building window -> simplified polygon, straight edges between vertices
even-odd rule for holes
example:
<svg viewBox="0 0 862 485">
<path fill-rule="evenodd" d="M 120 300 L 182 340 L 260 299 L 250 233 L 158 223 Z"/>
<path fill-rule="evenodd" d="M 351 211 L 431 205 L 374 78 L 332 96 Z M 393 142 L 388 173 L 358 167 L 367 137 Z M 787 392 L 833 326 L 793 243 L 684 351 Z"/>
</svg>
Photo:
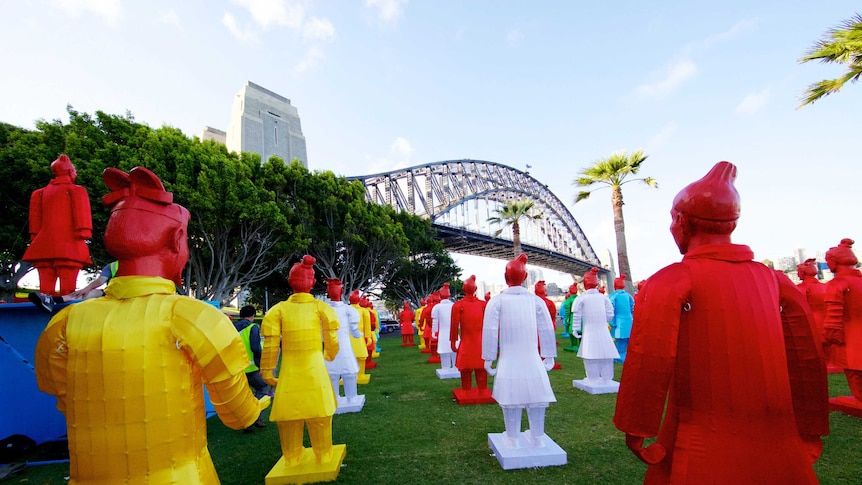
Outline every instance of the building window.
<svg viewBox="0 0 862 485">
<path fill-rule="evenodd" d="M 274 127 L 275 142 L 275 146 L 278 146 L 278 126 Z"/>
</svg>

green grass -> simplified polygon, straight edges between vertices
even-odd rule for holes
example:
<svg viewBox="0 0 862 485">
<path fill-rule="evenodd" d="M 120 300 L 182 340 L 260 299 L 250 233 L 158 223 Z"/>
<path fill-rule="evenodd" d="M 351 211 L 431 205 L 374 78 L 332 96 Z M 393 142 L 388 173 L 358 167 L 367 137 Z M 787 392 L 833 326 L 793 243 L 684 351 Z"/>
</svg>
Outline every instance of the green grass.
<svg viewBox="0 0 862 485">
<path fill-rule="evenodd" d="M 460 384 L 457 379 L 439 380 L 434 372 L 439 365 L 426 364 L 427 356 L 414 347 L 401 348 L 399 336 L 382 338 L 378 368 L 369 372 L 372 376 L 370 384 L 359 387 L 359 393 L 367 395 L 363 412 L 333 416 L 333 442 L 347 444 L 347 454 L 336 483 L 371 483 L 380 484 L 483 483 L 506 484 L 542 483 L 565 484 L 630 484 L 642 482 L 646 467 L 626 449 L 623 434 L 614 428 L 612 422 L 616 394 L 591 396 L 572 387 L 571 380 L 584 378 L 583 363 L 574 354 L 560 351 L 558 359 L 564 369 L 549 373 L 557 400 L 546 412 L 546 433 L 569 454 L 566 466 L 504 471 L 487 447 L 487 434 L 502 432 L 504 428 L 501 409 L 496 405 L 459 406 L 453 401 L 451 391 Z M 274 424 L 249 434 L 231 430 L 212 417 L 209 421 L 209 448 L 223 485 L 263 484 L 265 476 L 280 456 L 278 432 Z M 815 468 L 822 484 L 859 484 L 862 471 L 862 420 L 839 413 L 831 413 L 831 435 L 825 438 L 823 455 Z M 68 474 L 68 463 L 33 467 L 6 483 L 63 485 Z M 845 377 L 839 374 L 829 376 L 831 396 L 849 395 Z M 621 369 L 617 364 L 617 380 Z"/>
</svg>

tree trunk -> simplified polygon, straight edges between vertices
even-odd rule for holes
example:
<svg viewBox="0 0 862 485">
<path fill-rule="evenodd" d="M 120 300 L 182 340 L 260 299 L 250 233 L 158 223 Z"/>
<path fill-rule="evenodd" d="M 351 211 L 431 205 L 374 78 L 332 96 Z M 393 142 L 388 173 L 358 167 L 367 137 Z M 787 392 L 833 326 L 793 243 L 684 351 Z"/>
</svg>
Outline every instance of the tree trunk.
<svg viewBox="0 0 862 485">
<path fill-rule="evenodd" d="M 523 252 L 521 248 L 520 237 L 520 229 L 519 224 L 516 220 L 512 223 L 513 241 L 514 257 L 516 257 Z"/>
<path fill-rule="evenodd" d="M 623 198 L 620 186 L 612 186 L 612 199 L 617 250 L 619 272 L 617 276 L 624 274 L 626 275 L 625 286 L 626 291 L 633 295 L 634 290 L 627 252 L 627 247 L 625 235 L 625 226 L 623 214 Z"/>
</svg>

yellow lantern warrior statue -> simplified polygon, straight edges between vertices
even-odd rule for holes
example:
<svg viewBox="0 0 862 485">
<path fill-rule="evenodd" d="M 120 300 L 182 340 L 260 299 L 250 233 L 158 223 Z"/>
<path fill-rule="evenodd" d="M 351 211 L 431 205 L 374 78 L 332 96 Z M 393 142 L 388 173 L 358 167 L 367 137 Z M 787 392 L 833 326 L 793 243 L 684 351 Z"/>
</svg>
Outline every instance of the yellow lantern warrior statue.
<svg viewBox="0 0 862 485">
<path fill-rule="evenodd" d="M 283 456 L 267 476 L 267 483 L 290 483 L 332 480 L 336 478 L 346 451 L 345 445 L 332 446 L 332 417 L 336 409 L 336 397 L 323 359 L 332 361 L 340 349 L 337 334 L 339 323 L 336 313 L 326 302 L 316 299 L 309 293 L 315 282 L 313 265 L 316 259 L 307 255 L 289 271 L 288 283 L 295 292 L 288 299 L 273 306 L 266 314 L 262 323 L 264 345 L 261 362 L 261 371 L 265 381 L 276 387 L 270 419 L 278 425 Z M 303 448 L 304 424 L 308 427 L 313 452 Z M 279 344 L 282 351 L 278 379 L 273 374 L 278 358 Z M 321 334 L 324 350 L 321 354 Z"/>
<path fill-rule="evenodd" d="M 258 402 L 249 389 L 243 369 L 249 364 L 242 340 L 226 316 L 212 306 L 174 292 L 189 255 L 186 230 L 190 215 L 186 209 L 176 204 L 155 174 L 139 166 L 126 173 L 111 167 L 102 176 L 111 191 L 102 201 L 112 209 L 104 237 L 107 251 L 120 261 L 117 273 L 105 290 L 105 296 L 65 307 L 54 316 L 38 340 L 34 359 L 38 388 L 57 397 L 57 408 L 66 415 L 70 461 L 70 484 L 219 484 L 207 446 L 207 434 L 202 383 L 206 385 L 220 419 L 229 427 L 240 430 L 252 424 L 269 401 L 268 395 Z"/>
</svg>

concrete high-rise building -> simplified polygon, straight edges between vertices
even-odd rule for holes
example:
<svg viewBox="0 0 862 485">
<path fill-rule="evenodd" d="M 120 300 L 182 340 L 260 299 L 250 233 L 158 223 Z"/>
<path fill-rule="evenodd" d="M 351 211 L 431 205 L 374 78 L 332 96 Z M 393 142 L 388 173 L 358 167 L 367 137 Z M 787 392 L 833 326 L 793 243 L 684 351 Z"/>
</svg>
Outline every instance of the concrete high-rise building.
<svg viewBox="0 0 862 485">
<path fill-rule="evenodd" d="M 226 132 L 209 126 L 206 126 L 203 131 L 201 138 L 202 141 L 211 140 L 222 144 L 226 144 Z"/>
<path fill-rule="evenodd" d="M 228 151 L 258 153 L 264 163 L 274 154 L 289 163 L 296 157 L 304 166 L 308 166 L 305 138 L 302 133 L 298 112 L 289 99 L 249 81 L 239 91 L 235 96 L 230 120 L 224 141 Z M 220 131 L 208 127 L 204 134 L 205 139 L 217 139 Z"/>
</svg>

